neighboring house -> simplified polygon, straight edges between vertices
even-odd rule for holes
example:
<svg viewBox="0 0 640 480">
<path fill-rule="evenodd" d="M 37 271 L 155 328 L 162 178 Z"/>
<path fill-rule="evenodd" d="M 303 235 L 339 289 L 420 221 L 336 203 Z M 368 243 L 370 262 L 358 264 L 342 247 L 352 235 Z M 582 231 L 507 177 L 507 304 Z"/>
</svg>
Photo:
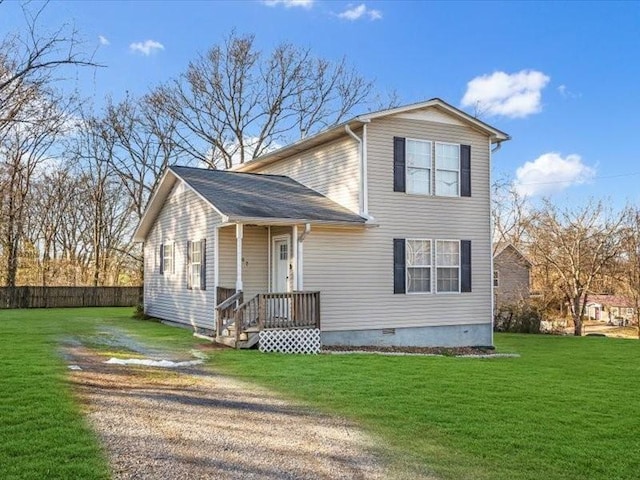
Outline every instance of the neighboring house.
<svg viewBox="0 0 640 480">
<path fill-rule="evenodd" d="M 497 310 L 506 305 L 512 305 L 527 301 L 530 297 L 530 273 L 532 265 L 523 253 L 510 243 L 496 244 L 493 262 L 493 281 L 495 309 Z"/>
<path fill-rule="evenodd" d="M 618 325 L 628 325 L 635 322 L 636 314 L 634 303 L 631 299 L 620 295 L 589 295 L 587 299 L 586 314 L 588 318 Z"/>
<path fill-rule="evenodd" d="M 492 344 L 492 289 L 490 211 L 490 162 L 492 149 L 509 136 L 438 99 L 361 116 L 224 172 L 172 166 L 165 172 L 136 231 L 135 240 L 144 243 L 144 301 L 146 314 L 217 333 L 221 341 L 238 346 L 250 346 L 255 330 L 320 325 L 324 345 L 486 346 Z"/>
</svg>

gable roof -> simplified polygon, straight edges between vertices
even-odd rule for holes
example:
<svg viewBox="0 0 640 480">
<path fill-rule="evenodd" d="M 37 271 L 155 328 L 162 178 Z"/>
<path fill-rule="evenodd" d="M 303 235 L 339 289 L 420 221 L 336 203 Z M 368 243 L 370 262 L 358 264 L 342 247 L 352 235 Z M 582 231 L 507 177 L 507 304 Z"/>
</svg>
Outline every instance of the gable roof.
<svg viewBox="0 0 640 480">
<path fill-rule="evenodd" d="M 587 296 L 588 304 L 599 304 L 612 307 L 634 307 L 634 302 L 630 299 L 622 295 L 595 294 Z"/>
<path fill-rule="evenodd" d="M 395 108 L 381 110 L 357 116 L 347 121 L 295 142 L 284 147 L 233 167 L 232 171 L 250 171 L 319 145 L 339 138 L 347 134 L 346 127 L 352 129 L 357 128 L 378 118 L 405 113 L 426 108 L 433 107 L 446 112 L 473 128 L 491 136 L 491 143 L 500 143 L 512 138 L 507 134 L 474 117 L 438 98 L 433 98 L 426 101 Z"/>
<path fill-rule="evenodd" d="M 204 201 L 223 217 L 223 222 L 274 224 L 313 223 L 340 225 L 364 225 L 367 220 L 321 194 L 285 176 L 246 173 L 204 169 L 180 166 L 171 166 L 165 172 L 134 234 L 134 241 L 144 241 L 177 180 L 181 180 Z"/>
<path fill-rule="evenodd" d="M 494 255 L 494 259 L 501 255 L 508 250 L 512 252 L 521 259 L 530 267 L 532 266 L 532 262 L 518 249 L 510 242 L 499 242 L 496 246 L 495 254 Z"/>
</svg>

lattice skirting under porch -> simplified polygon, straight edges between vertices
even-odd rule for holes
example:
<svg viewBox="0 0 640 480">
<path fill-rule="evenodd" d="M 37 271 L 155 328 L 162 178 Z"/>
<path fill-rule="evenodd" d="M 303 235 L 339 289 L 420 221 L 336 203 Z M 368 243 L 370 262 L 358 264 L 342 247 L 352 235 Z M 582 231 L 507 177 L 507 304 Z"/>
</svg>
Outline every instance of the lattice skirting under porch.
<svg viewBox="0 0 640 480">
<path fill-rule="evenodd" d="M 262 330 L 259 334 L 259 350 L 262 352 L 274 352 L 304 354 L 319 354 L 321 346 L 321 338 L 320 329 L 308 329 L 303 329 Z"/>
</svg>

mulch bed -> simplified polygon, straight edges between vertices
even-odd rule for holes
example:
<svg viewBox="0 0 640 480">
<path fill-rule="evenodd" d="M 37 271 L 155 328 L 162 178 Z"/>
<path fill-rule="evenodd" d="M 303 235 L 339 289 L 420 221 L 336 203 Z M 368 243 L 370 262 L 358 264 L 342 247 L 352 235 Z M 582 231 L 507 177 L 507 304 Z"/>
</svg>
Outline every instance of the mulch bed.
<svg viewBox="0 0 640 480">
<path fill-rule="evenodd" d="M 419 347 L 381 346 L 323 346 L 322 350 L 326 352 L 358 352 L 381 353 L 394 353 L 417 354 L 430 355 L 453 356 L 469 356 L 480 355 L 484 356 L 488 355 L 495 354 L 495 349 L 490 347 L 454 347 L 450 348 L 442 347 Z"/>
</svg>

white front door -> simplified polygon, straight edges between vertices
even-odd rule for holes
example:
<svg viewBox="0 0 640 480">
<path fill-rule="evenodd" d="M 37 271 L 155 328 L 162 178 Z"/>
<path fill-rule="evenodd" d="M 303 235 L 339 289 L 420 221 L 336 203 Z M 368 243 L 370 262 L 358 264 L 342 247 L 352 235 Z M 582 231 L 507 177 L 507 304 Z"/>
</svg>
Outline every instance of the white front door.
<svg viewBox="0 0 640 480">
<path fill-rule="evenodd" d="M 284 236 L 278 236 L 273 238 L 272 257 L 272 292 L 277 293 L 289 292 L 290 258 L 290 246 L 289 235 Z"/>
</svg>

